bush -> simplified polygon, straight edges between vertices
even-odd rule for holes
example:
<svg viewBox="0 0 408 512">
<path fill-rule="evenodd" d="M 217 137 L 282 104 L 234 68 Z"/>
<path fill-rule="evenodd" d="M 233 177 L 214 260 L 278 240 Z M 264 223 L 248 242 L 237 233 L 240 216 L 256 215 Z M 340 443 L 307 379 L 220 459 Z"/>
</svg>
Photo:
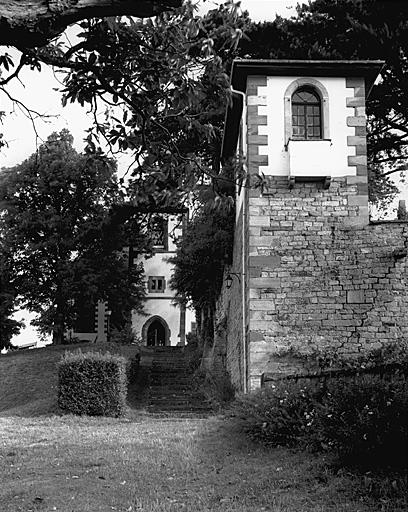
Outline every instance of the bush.
<svg viewBox="0 0 408 512">
<path fill-rule="evenodd" d="M 364 375 L 354 379 L 342 379 L 330 383 L 322 403 L 315 404 L 311 429 L 313 435 L 318 443 L 337 452 L 341 457 L 351 462 L 358 462 L 371 466 L 400 466 L 407 463 L 408 451 L 408 383 L 404 377 L 395 375 L 390 379 L 380 377 L 376 375 Z"/>
<path fill-rule="evenodd" d="M 292 381 L 281 381 L 274 386 L 249 395 L 238 397 L 235 408 L 236 415 L 241 418 L 245 430 L 250 437 L 265 444 L 333 451 L 348 463 L 369 466 L 402 466 L 407 463 L 408 435 L 408 382 L 404 376 L 395 374 L 388 378 L 372 375 L 357 376 L 353 378 L 332 379 L 324 386 L 316 382 L 297 383 Z"/>
<path fill-rule="evenodd" d="M 202 369 L 197 369 L 194 374 L 194 379 L 196 387 L 211 401 L 214 406 L 224 406 L 233 400 L 235 395 L 235 390 L 231 383 L 230 377 L 227 372 L 220 373 Z"/>
<path fill-rule="evenodd" d="M 71 353 L 65 353 L 59 364 L 58 371 L 59 378 L 58 387 L 58 405 L 64 411 L 80 415 L 84 414 L 91 415 L 120 416 L 124 413 L 126 402 L 127 385 L 126 372 L 126 360 L 122 357 L 106 353 L 90 352 L 84 353 L 78 351 Z"/>
<path fill-rule="evenodd" d="M 138 340 L 137 341 L 136 335 L 132 327 L 131 322 L 127 322 L 122 329 L 112 328 L 110 332 L 109 341 L 118 344 L 122 345 L 126 345 L 137 344 Z"/>
<path fill-rule="evenodd" d="M 241 395 L 236 400 L 233 409 L 235 413 L 243 422 L 244 429 L 249 437 L 266 445 L 292 447 L 300 444 L 305 433 L 314 404 L 318 402 L 322 392 L 321 388 L 316 384 L 301 385 L 293 381 L 281 381 L 269 388 L 263 389 L 248 395 Z"/>
<path fill-rule="evenodd" d="M 128 360 L 127 365 L 127 374 L 128 382 L 131 384 L 135 383 L 139 375 L 140 359 L 141 357 L 139 352 L 132 357 Z"/>
<path fill-rule="evenodd" d="M 192 372 L 196 371 L 200 367 L 202 359 L 203 353 L 202 342 L 201 344 L 196 333 L 188 333 L 186 337 L 187 339 L 187 344 L 185 347 L 184 352 L 188 367 Z"/>
</svg>

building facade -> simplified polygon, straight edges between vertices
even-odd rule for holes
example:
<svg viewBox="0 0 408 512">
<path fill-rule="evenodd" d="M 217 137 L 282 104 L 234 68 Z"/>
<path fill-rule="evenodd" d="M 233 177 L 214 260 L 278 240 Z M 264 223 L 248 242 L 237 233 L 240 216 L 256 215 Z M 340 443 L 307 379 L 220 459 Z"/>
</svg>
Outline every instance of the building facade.
<svg viewBox="0 0 408 512">
<path fill-rule="evenodd" d="M 186 221 L 186 213 L 181 213 L 177 215 L 159 214 L 152 216 L 149 233 L 153 242 L 153 256 L 139 256 L 135 258 L 134 263 L 143 262 L 146 279 L 146 297 L 143 314 L 132 312 L 132 327 L 137 337 L 147 346 L 171 346 L 184 345 L 186 340 L 186 334 L 191 331 L 191 326 L 194 319 L 191 311 L 183 306 L 174 303 L 175 291 L 171 289 L 170 282 L 173 270 L 173 266 L 168 259 L 175 255 L 177 240 L 181 237 Z"/>
<path fill-rule="evenodd" d="M 132 328 L 138 342 L 146 346 L 171 346 L 184 345 L 186 341 L 186 334 L 194 328 L 195 317 L 192 311 L 182 305 L 175 303 L 175 291 L 171 289 L 170 284 L 173 270 L 173 266 L 168 259 L 175 255 L 177 241 L 181 237 L 186 221 L 186 212 L 174 214 L 161 213 L 152 215 L 148 227 L 148 234 L 152 242 L 153 254 L 140 254 L 131 247 L 128 249 L 129 265 L 142 263 L 144 268 L 146 297 L 142 314 L 133 310 L 131 318 Z M 82 341 L 99 342 L 109 341 L 110 325 L 110 314 L 109 303 L 99 300 L 96 304 L 84 305 L 81 316 L 77 322 L 76 328 L 67 333 L 67 337 L 76 338 Z"/>
<path fill-rule="evenodd" d="M 233 264 L 229 271 L 233 278 L 231 288 L 224 286 L 219 300 L 214 355 L 222 358 L 236 388 L 245 391 L 260 387 L 264 374 L 298 373 L 303 370 L 302 356 L 315 352 L 333 352 L 345 357 L 354 357 L 406 337 L 408 326 L 407 263 L 408 227 L 406 222 L 374 223 L 369 220 L 365 100 L 382 66 L 380 61 L 266 61 L 240 60 L 234 62 L 232 72 L 233 103 L 227 112 L 223 149 L 224 161 L 239 154 L 250 177 L 251 185 L 238 187 Z"/>
</svg>

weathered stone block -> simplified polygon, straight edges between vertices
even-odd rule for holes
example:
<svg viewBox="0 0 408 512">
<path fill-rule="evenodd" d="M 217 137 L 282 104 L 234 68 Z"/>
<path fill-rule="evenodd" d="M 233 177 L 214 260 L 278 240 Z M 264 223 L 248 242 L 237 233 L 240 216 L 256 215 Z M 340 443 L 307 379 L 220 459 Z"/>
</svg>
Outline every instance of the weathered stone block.
<svg viewBox="0 0 408 512">
<path fill-rule="evenodd" d="M 256 75 L 252 75 L 248 77 L 247 84 L 247 95 L 257 95 L 258 93 L 258 87 L 265 87 L 267 84 L 267 77 L 263 75 L 255 76 Z"/>
<path fill-rule="evenodd" d="M 366 113 L 365 106 L 360 106 L 355 108 L 355 116 L 357 117 L 362 116 L 366 116 Z"/>
<path fill-rule="evenodd" d="M 250 301 L 250 310 L 257 311 L 271 311 L 275 309 L 274 302 L 271 300 L 256 300 L 254 299 Z"/>
<path fill-rule="evenodd" d="M 364 145 L 357 145 L 356 148 L 356 156 L 358 156 L 362 155 L 367 156 L 367 147 L 364 143 Z"/>
<path fill-rule="evenodd" d="M 247 96 L 247 104 L 248 106 L 257 105 L 263 105 L 261 106 L 267 105 L 267 97 L 265 96 L 260 96 L 254 95 L 252 96 Z"/>
<path fill-rule="evenodd" d="M 349 206 L 364 206 L 368 207 L 368 195 L 350 195 L 348 199 L 348 202 Z"/>
<path fill-rule="evenodd" d="M 259 126 L 266 126 L 267 124 L 267 116 L 265 115 L 260 115 L 253 113 L 255 114 L 249 114 L 248 117 L 248 126 L 254 126 L 252 125 Z"/>
<path fill-rule="evenodd" d="M 270 220 L 269 216 L 261 215 L 263 216 L 250 215 L 249 218 L 249 225 L 252 226 L 269 226 L 270 222 Z"/>
<path fill-rule="evenodd" d="M 272 288 L 276 289 L 280 287 L 281 280 L 279 279 L 267 278 L 253 278 L 251 279 L 250 280 L 250 285 L 249 283 L 250 288 Z"/>
<path fill-rule="evenodd" d="M 345 217 L 343 220 L 343 225 L 345 228 L 352 229 L 361 229 L 365 226 L 369 224 L 369 218 L 367 214 L 367 216 L 357 215 L 359 216 L 351 217 Z"/>
<path fill-rule="evenodd" d="M 365 303 L 365 295 L 364 291 L 360 290 L 349 290 L 347 293 L 347 303 L 350 304 L 356 304 Z"/>
<path fill-rule="evenodd" d="M 360 176 L 367 176 L 367 165 L 357 165 L 356 167 L 357 171 L 357 175 Z"/>
<path fill-rule="evenodd" d="M 276 255 L 272 255 L 268 256 L 254 256 L 250 257 L 249 264 L 252 268 L 252 266 L 266 268 L 271 268 L 271 269 L 275 268 L 279 266 L 281 262 L 281 257 Z"/>
<path fill-rule="evenodd" d="M 347 145 L 350 146 L 357 146 L 359 145 L 366 146 L 366 137 L 362 136 L 347 136 Z"/>
<path fill-rule="evenodd" d="M 365 98 L 363 97 L 350 97 L 346 98 L 346 106 L 349 107 L 364 107 L 365 105 Z"/>
<path fill-rule="evenodd" d="M 364 116 L 350 116 L 348 117 L 347 118 L 347 126 L 351 127 L 366 126 L 366 117 Z"/>
<path fill-rule="evenodd" d="M 347 185 L 357 185 L 360 183 L 367 183 L 367 178 L 362 176 L 348 176 L 346 177 L 347 183 Z"/>
<path fill-rule="evenodd" d="M 248 140 L 248 144 L 263 145 L 267 145 L 268 143 L 268 136 L 266 135 L 249 135 Z"/>
<path fill-rule="evenodd" d="M 356 126 L 355 129 L 355 135 L 358 136 L 366 136 L 367 134 L 367 130 L 366 126 Z"/>
<path fill-rule="evenodd" d="M 367 165 L 367 156 L 363 155 L 360 155 L 356 156 L 348 156 L 348 165 L 351 166 L 363 165 Z"/>
<path fill-rule="evenodd" d="M 364 196 L 364 195 L 368 196 L 368 182 L 364 183 L 360 183 L 357 185 L 357 189 L 358 195 L 360 195 Z"/>
<path fill-rule="evenodd" d="M 248 160 L 250 165 L 253 164 L 264 165 L 268 165 L 268 155 L 260 155 L 256 154 L 258 155 L 248 155 Z"/>
<path fill-rule="evenodd" d="M 261 332 L 259 332 L 254 330 L 249 332 L 249 339 L 251 343 L 260 342 L 264 342 L 264 334 Z"/>
</svg>

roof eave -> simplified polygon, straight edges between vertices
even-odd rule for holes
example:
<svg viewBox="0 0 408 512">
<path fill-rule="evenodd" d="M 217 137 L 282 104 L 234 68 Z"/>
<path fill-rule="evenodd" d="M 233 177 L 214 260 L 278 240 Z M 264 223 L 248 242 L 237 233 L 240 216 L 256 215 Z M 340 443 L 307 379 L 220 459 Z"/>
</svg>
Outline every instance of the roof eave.
<svg viewBox="0 0 408 512">
<path fill-rule="evenodd" d="M 248 59 L 238 59 L 233 62 L 231 77 L 231 82 L 234 89 L 246 92 L 246 83 L 247 77 L 251 75 L 276 76 L 310 76 L 353 77 L 364 77 L 367 91 L 370 91 L 377 77 L 385 63 L 381 60 L 275 60 L 270 60 L 262 59 L 258 60 Z"/>
</svg>

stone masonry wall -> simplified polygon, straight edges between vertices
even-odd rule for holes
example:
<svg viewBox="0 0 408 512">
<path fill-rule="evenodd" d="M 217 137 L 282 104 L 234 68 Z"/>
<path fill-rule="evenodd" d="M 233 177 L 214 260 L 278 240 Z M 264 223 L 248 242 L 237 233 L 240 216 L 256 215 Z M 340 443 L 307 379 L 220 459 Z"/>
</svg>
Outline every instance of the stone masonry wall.
<svg viewBox="0 0 408 512">
<path fill-rule="evenodd" d="M 254 378 L 265 372 L 294 371 L 293 363 L 287 370 L 278 355 L 292 350 L 305 353 L 329 349 L 347 356 L 354 356 L 368 350 L 378 348 L 408 334 L 408 301 L 407 272 L 408 224 L 403 222 L 372 225 L 359 223 L 359 200 L 353 199 L 361 193 L 357 177 L 336 178 L 326 191 L 320 183 L 297 183 L 291 191 L 284 178 L 268 177 L 267 194 L 253 191 L 249 200 L 249 213 L 250 331 L 250 377 Z"/>
<path fill-rule="evenodd" d="M 215 317 L 215 330 L 213 351 L 211 365 L 213 373 L 220 373 L 222 368 L 226 369 L 233 385 L 238 390 L 243 390 L 246 371 L 244 361 L 242 307 L 242 290 L 241 283 L 244 278 L 242 266 L 242 252 L 243 248 L 242 233 L 243 214 L 242 216 L 242 210 L 237 220 L 234 239 L 234 257 L 231 268 L 225 270 L 225 278 L 230 271 L 238 275 L 233 277 L 232 286 L 228 289 L 226 286 L 226 281 L 224 278 L 224 284 L 217 305 Z"/>
</svg>

